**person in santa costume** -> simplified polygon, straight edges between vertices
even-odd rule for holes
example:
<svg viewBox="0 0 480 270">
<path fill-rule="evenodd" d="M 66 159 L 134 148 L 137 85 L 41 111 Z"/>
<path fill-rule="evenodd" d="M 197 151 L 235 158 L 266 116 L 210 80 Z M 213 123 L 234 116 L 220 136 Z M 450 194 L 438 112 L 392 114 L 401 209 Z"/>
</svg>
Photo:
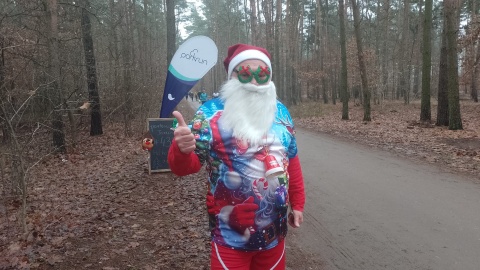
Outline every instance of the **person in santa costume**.
<svg viewBox="0 0 480 270">
<path fill-rule="evenodd" d="M 189 125 L 178 111 L 172 112 L 178 123 L 168 155 L 168 162 L 173 173 L 182 176 L 198 172 L 205 163 L 208 175 L 207 208 L 210 220 L 211 238 L 211 269 L 285 269 L 285 239 L 287 232 L 287 224 L 297 229 L 303 221 L 303 214 L 305 202 L 304 180 L 298 155 L 293 122 L 287 109 L 276 97 L 276 89 L 272 79 L 271 57 L 266 49 L 246 44 L 237 44 L 229 47 L 224 63 L 227 74 L 227 80 L 220 88 L 219 97 L 208 101 L 199 108 Z"/>
</svg>

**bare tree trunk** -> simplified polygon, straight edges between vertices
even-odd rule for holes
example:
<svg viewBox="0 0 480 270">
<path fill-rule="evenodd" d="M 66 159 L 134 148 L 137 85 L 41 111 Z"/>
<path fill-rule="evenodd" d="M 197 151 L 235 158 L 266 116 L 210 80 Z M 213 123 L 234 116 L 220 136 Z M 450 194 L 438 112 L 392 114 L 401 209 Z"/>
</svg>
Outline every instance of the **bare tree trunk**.
<svg viewBox="0 0 480 270">
<path fill-rule="evenodd" d="M 283 81 L 284 76 L 283 75 L 283 71 L 281 63 L 282 63 L 281 59 L 282 57 L 281 52 L 282 44 L 281 39 L 282 41 L 281 33 L 282 25 L 281 21 L 282 13 L 282 0 L 277 0 L 276 7 L 275 27 L 274 32 L 275 37 L 274 60 L 274 69 L 275 73 L 273 75 L 275 79 L 275 83 L 277 87 L 277 94 L 282 100 L 285 98 L 284 91 L 285 87 Z"/>
<path fill-rule="evenodd" d="M 251 36 L 252 44 L 258 46 L 259 44 L 258 45 L 257 20 L 257 16 L 256 1 L 254 0 L 250 0 L 250 5 L 251 13 L 250 17 L 251 27 Z"/>
<path fill-rule="evenodd" d="M 256 3 L 257 21 L 257 26 L 256 24 L 257 32 L 257 45 L 262 47 L 266 47 L 265 37 L 264 33 L 262 36 L 260 24 L 261 20 L 261 14 L 260 1 L 262 0 L 257 0 Z"/>
<path fill-rule="evenodd" d="M 345 20 L 344 15 L 345 13 L 344 0 L 339 0 L 339 11 L 338 9 L 339 14 L 340 34 L 341 61 L 340 89 L 340 93 L 342 104 L 342 120 L 349 120 L 349 113 L 348 104 L 349 100 L 348 83 L 347 62 L 346 41 Z"/>
<path fill-rule="evenodd" d="M 262 5 L 264 13 L 265 21 L 265 25 L 266 43 L 266 47 L 269 52 L 273 52 L 273 50 L 274 44 L 273 46 L 274 39 L 272 39 L 273 35 L 274 24 L 273 19 L 273 0 L 262 0 Z"/>
<path fill-rule="evenodd" d="M 322 70 L 322 54 L 321 33 L 322 11 L 321 4 L 321 0 L 316 0 L 316 16 L 315 33 L 314 52 L 313 58 L 315 63 L 314 65 L 317 70 Z M 320 97 L 320 88 L 318 84 L 316 84 L 312 87 L 314 87 L 314 101 L 318 101 Z"/>
<path fill-rule="evenodd" d="M 447 28 L 446 27 L 447 47 L 447 59 L 448 81 L 449 125 L 449 130 L 459 130 L 463 129 L 460 111 L 458 76 L 458 66 L 457 43 L 457 34 L 459 23 L 459 19 L 457 14 L 459 6 L 459 0 L 444 0 L 445 19 Z"/>
<path fill-rule="evenodd" d="M 443 24 L 443 28 L 441 36 L 442 38 L 442 42 L 440 52 L 439 72 L 438 73 L 439 78 L 438 85 L 438 96 L 437 98 L 438 102 L 437 109 L 436 126 L 449 126 L 448 91 L 447 53 L 446 27 L 446 23 L 444 20 Z"/>
<path fill-rule="evenodd" d="M 285 31 L 286 31 L 285 35 L 286 43 L 285 41 L 286 47 L 286 67 L 284 77 L 285 75 L 285 103 L 290 106 L 291 102 L 291 96 L 293 84 L 293 54 L 293 46 L 294 46 L 292 29 L 293 19 L 293 10 L 292 12 L 293 7 L 292 0 L 287 0 L 286 5 L 286 19 L 285 17 L 286 22 Z"/>
<path fill-rule="evenodd" d="M 325 71 L 325 63 L 329 61 L 327 59 L 328 55 L 327 50 L 328 44 L 327 40 L 329 35 L 328 32 L 328 18 L 326 17 L 328 13 L 323 10 L 328 10 L 328 0 L 326 0 L 326 7 L 322 8 L 321 0 L 317 0 L 317 18 L 318 16 L 317 26 L 319 29 L 318 33 L 319 37 L 319 44 L 318 42 L 319 50 L 319 54 L 318 58 L 319 62 L 319 70 Z M 328 89 L 327 85 L 326 76 L 323 76 L 321 79 L 322 95 L 323 103 L 326 104 L 328 103 Z M 322 32 L 324 34 L 321 39 L 320 37 Z M 321 14 L 323 14 L 323 21 Z"/>
<path fill-rule="evenodd" d="M 412 47 L 412 51 L 410 59 L 411 66 L 412 66 L 411 70 L 413 79 L 412 91 L 414 95 L 414 99 L 417 99 L 419 96 L 419 92 L 421 80 L 420 75 L 421 77 L 422 61 L 421 57 L 423 50 L 423 24 L 425 16 L 423 0 L 419 0 L 419 10 L 417 18 L 414 20 L 416 24 L 413 28 L 413 42 L 411 46 Z M 417 45 L 414 43 L 418 40 L 419 44 Z"/>
<path fill-rule="evenodd" d="M 145 30 L 146 26 L 144 22 L 142 14 L 138 14 L 137 8 L 134 0 L 134 22 L 136 30 L 138 43 L 138 54 L 137 58 L 138 66 L 138 74 L 136 78 L 145 85 L 147 83 L 146 72 L 145 60 L 146 56 L 146 47 L 147 43 L 144 37 L 145 35 Z M 143 8 L 145 11 L 147 8 L 145 0 L 141 0 Z"/>
<path fill-rule="evenodd" d="M 118 79 L 119 57 L 118 38 L 116 26 L 117 25 L 116 16 L 117 12 L 115 6 L 118 6 L 118 4 L 115 4 L 115 0 L 110 0 L 110 17 L 111 19 L 109 23 L 110 33 L 110 43 L 109 47 L 112 54 L 112 67 L 113 71 L 111 80 L 113 83 L 112 89 L 113 93 L 118 93 Z"/>
<path fill-rule="evenodd" d="M 357 5 L 356 0 L 351 0 L 352 7 L 353 11 L 354 21 L 355 34 L 357 46 L 357 50 L 359 66 L 362 84 L 364 113 L 363 121 L 371 121 L 371 107 L 370 102 L 371 94 L 369 89 L 365 63 L 363 53 L 362 37 L 361 33 L 360 24 L 360 18 L 359 9 Z"/>
<path fill-rule="evenodd" d="M 298 12 L 299 12 L 298 16 L 299 16 L 298 20 L 297 30 L 293 33 L 295 33 L 295 39 L 294 39 L 297 43 L 295 51 L 295 63 L 299 66 L 303 66 L 303 57 L 302 57 L 304 50 L 304 46 L 302 40 L 301 34 L 299 34 L 304 32 L 304 20 L 305 22 L 304 15 L 304 5 L 300 5 Z M 302 101 L 302 97 L 301 99 L 302 93 L 302 86 L 298 77 L 299 69 L 294 69 L 294 81 L 295 85 L 294 90 L 294 98 L 293 100 L 295 105 Z"/>
<path fill-rule="evenodd" d="M 152 72 L 152 60 L 149 56 L 151 55 L 151 46 L 149 35 L 148 36 L 149 22 L 148 17 L 149 5 L 147 0 L 144 0 L 143 2 L 144 8 L 143 12 L 144 10 L 143 16 L 144 22 L 143 33 L 142 38 L 143 36 L 144 49 L 143 64 L 145 72 L 145 77 L 148 81 L 150 87 L 152 84 L 151 78 Z"/>
<path fill-rule="evenodd" d="M 332 104 L 335 105 L 337 101 L 336 101 L 338 97 L 337 84 L 338 77 L 337 66 L 335 65 L 333 69 L 329 72 L 331 80 L 330 81 L 330 86 L 332 90 Z M 342 109 L 343 111 L 343 108 Z"/>
<path fill-rule="evenodd" d="M 478 45 L 477 43 L 477 50 L 475 59 L 474 70 L 472 75 L 471 84 L 471 95 L 472 99 L 474 102 L 478 102 L 477 80 L 480 76 L 480 41 Z"/>
<path fill-rule="evenodd" d="M 296 42 L 300 40 L 298 34 L 299 25 L 300 17 L 300 5 L 297 1 L 291 0 L 287 0 L 287 38 L 288 50 L 286 54 L 288 61 L 286 72 L 287 81 L 286 86 L 287 101 L 287 105 L 295 104 L 298 102 L 299 90 L 298 86 L 296 82 L 296 72 L 294 67 L 298 60 L 299 51 L 297 49 L 301 47 Z"/>
<path fill-rule="evenodd" d="M 124 28 L 122 41 L 121 42 L 122 46 L 123 72 L 123 100 L 124 104 L 123 108 L 124 126 L 124 133 L 128 136 L 131 130 L 132 112 L 132 71 L 131 73 L 133 67 L 132 62 L 131 48 L 132 44 L 130 43 L 131 37 L 131 24 L 129 12 L 130 12 L 129 1 L 123 3 L 124 6 L 123 11 L 124 16 L 123 20 L 123 24 Z"/>
<path fill-rule="evenodd" d="M 91 30 L 91 25 L 89 15 L 87 9 L 90 5 L 89 0 L 85 0 L 81 18 L 83 42 L 84 46 L 85 61 L 86 65 L 87 84 L 89 96 L 89 100 L 91 104 L 91 112 L 90 135 L 92 136 L 99 135 L 103 134 L 101 113 L 100 104 L 99 92 L 98 85 L 96 67 L 96 63 L 94 51 L 94 47 Z"/>
<path fill-rule="evenodd" d="M 422 69 L 422 85 L 421 108 L 420 121 L 427 122 L 431 122 L 431 110 L 430 99 L 431 93 L 430 89 L 431 81 L 431 39 L 432 17 L 432 8 L 433 0 L 425 0 L 425 12 L 423 24 L 423 39 L 422 60 L 423 64 Z"/>
<path fill-rule="evenodd" d="M 405 105 L 409 103 L 409 95 L 410 89 L 407 76 L 408 72 L 407 71 L 407 56 L 405 47 L 407 43 L 409 30 L 409 8 L 410 10 L 409 0 L 404 0 L 403 15 L 402 33 L 399 42 L 399 50 L 398 54 L 399 60 L 398 59 L 399 65 L 399 81 L 397 93 L 403 95 Z"/>
<path fill-rule="evenodd" d="M 168 67 L 175 53 L 176 49 L 176 38 L 175 5 L 175 1 L 173 0 L 166 0 L 167 9 L 166 12 L 167 34 L 167 67 Z"/>
<path fill-rule="evenodd" d="M 53 139 L 53 144 L 56 149 L 61 152 L 66 152 L 65 142 L 64 125 L 61 112 L 63 101 L 62 93 L 60 85 L 60 78 L 61 74 L 59 56 L 58 25 L 58 20 L 57 9 L 58 5 L 57 0 L 47 0 L 48 8 L 48 23 L 47 21 L 48 29 L 48 41 L 49 63 L 48 72 L 50 76 L 49 88 L 51 102 L 53 106 L 52 117 Z"/>
<path fill-rule="evenodd" d="M 436 126 L 448 126 L 449 124 L 448 94 L 448 88 L 447 55 L 447 51 L 446 22 L 444 19 L 443 23 L 443 27 L 441 35 L 442 40 L 440 52 L 439 72 L 438 73 L 439 78 L 438 85 L 438 94 L 437 101 L 438 99 L 437 111 L 437 115 Z"/>
<path fill-rule="evenodd" d="M 474 62 L 473 65 L 474 66 L 471 78 L 471 97 L 474 102 L 478 102 L 477 80 L 480 76 L 480 62 L 479 64 L 480 56 L 480 39 L 477 39 L 477 51 L 473 53 L 473 57 L 472 57 Z M 472 22 L 476 22 L 474 21 L 480 22 L 479 18 L 477 16 L 476 4 L 475 4 L 477 0 L 471 0 L 471 6 Z M 472 47 L 474 52 L 475 43 L 473 43 Z"/>
<path fill-rule="evenodd" d="M 381 79 L 383 90 L 383 94 L 386 98 L 389 92 L 388 83 L 388 46 L 389 20 L 390 0 L 383 0 L 383 9 L 382 13 L 383 17 L 382 32 L 383 37 L 381 53 Z"/>
<path fill-rule="evenodd" d="M 325 0 L 325 8 L 323 9 L 324 17 L 323 15 L 324 21 L 323 25 L 324 31 L 324 35 L 323 42 L 324 44 L 322 54 L 323 55 L 322 60 L 322 70 L 324 71 L 326 70 L 325 63 L 330 64 L 332 63 L 330 55 L 328 51 L 330 47 L 330 30 L 328 21 L 329 22 L 330 21 L 329 14 L 328 9 L 329 11 L 329 0 Z M 327 82 L 327 78 L 325 75 L 322 79 L 322 84 L 324 88 L 324 103 L 328 103 L 328 97 L 329 91 L 331 94 L 334 105 L 335 103 L 334 96 L 334 92 L 333 88 L 328 87 L 329 83 Z M 328 90 L 331 89 L 331 91 Z"/>
</svg>

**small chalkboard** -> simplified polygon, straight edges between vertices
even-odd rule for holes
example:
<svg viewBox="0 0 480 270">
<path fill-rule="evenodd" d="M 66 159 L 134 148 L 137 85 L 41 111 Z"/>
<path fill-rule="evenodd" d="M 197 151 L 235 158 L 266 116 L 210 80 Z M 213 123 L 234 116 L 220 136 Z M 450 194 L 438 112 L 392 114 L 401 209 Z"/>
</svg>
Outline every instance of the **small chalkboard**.
<svg viewBox="0 0 480 270">
<path fill-rule="evenodd" d="M 174 118 L 147 118 L 147 124 L 148 130 L 154 140 L 154 145 L 153 149 L 149 153 L 149 158 L 148 162 L 149 168 L 149 174 L 152 172 L 159 172 L 170 171 L 170 169 L 167 160 L 168 151 L 172 141 L 173 137 L 173 132 L 172 127 Z"/>
</svg>

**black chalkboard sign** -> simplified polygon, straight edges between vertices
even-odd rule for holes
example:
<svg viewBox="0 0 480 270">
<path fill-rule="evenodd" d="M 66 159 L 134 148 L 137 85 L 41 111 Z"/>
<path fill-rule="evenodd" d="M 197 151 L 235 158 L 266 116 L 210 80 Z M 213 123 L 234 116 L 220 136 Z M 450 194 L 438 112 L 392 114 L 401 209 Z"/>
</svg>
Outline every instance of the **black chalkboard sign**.
<svg viewBox="0 0 480 270">
<path fill-rule="evenodd" d="M 154 147 L 149 153 L 148 166 L 149 164 L 149 174 L 152 172 L 157 172 L 170 171 L 170 169 L 167 160 L 168 151 L 172 141 L 173 137 L 173 131 L 172 127 L 174 118 L 147 118 L 147 124 L 148 130 L 154 140 Z"/>
</svg>

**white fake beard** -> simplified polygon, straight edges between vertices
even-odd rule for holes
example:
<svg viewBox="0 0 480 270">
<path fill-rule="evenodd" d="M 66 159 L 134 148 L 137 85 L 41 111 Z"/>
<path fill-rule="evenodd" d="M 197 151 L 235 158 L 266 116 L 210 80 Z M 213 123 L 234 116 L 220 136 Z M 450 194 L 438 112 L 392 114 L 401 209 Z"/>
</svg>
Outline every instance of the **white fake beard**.
<svg viewBox="0 0 480 270">
<path fill-rule="evenodd" d="M 262 139 L 270 129 L 274 121 L 277 108 L 276 103 L 276 88 L 273 81 L 266 85 L 262 85 L 258 86 L 250 83 L 242 83 L 236 79 L 231 79 L 222 85 L 220 92 L 220 97 L 224 102 L 224 110 L 222 114 L 222 121 L 228 129 L 232 129 L 234 137 L 250 143 L 250 145 L 257 145 L 261 143 Z"/>
</svg>

